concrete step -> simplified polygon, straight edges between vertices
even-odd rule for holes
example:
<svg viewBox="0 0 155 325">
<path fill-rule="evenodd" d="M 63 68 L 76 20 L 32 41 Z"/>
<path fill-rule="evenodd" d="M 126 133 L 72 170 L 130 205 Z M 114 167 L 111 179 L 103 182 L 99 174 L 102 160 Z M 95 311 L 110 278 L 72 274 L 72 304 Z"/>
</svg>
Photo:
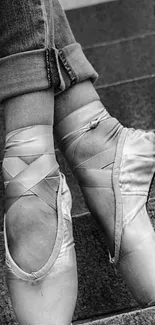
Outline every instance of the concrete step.
<svg viewBox="0 0 155 325">
<path fill-rule="evenodd" d="M 82 44 L 85 54 L 96 70 L 99 74 L 99 80 L 97 81 L 96 88 L 106 86 L 120 82 L 129 81 L 134 79 L 147 77 L 155 74 L 155 57 L 154 53 L 155 49 L 155 15 L 154 2 L 151 0 L 140 0 L 136 1 L 132 0 L 128 0 L 124 1 L 116 1 L 103 3 L 96 5 L 67 11 L 67 16 L 74 34 L 78 42 Z"/>
<path fill-rule="evenodd" d="M 79 322 L 80 321 L 75 322 L 74 325 L 151 325 L 155 324 L 155 308 L 154 307 L 150 308 L 141 310 L 137 310 L 129 312 L 125 312 L 118 315 L 103 318 L 103 317 L 97 319 Z"/>
<path fill-rule="evenodd" d="M 84 48 L 88 46 L 94 46 L 94 44 L 107 43 L 116 40 L 124 39 L 135 36 L 150 32 L 155 31 L 155 12 L 154 8 L 155 4 L 153 0 L 129 0 L 121 1 L 117 0 L 115 1 L 102 3 L 97 5 L 76 9 L 70 10 L 66 12 L 74 34 L 78 42 L 80 42 Z"/>
<path fill-rule="evenodd" d="M 147 34 L 142 34 L 138 36 L 115 41 L 107 44 L 98 44 L 94 46 L 86 48 L 84 51 L 88 59 L 94 67 L 99 74 L 99 78 L 96 84 L 97 89 L 103 86 L 110 86 L 116 84 L 148 77 L 149 76 L 155 76 L 155 30 L 153 33 Z"/>
</svg>

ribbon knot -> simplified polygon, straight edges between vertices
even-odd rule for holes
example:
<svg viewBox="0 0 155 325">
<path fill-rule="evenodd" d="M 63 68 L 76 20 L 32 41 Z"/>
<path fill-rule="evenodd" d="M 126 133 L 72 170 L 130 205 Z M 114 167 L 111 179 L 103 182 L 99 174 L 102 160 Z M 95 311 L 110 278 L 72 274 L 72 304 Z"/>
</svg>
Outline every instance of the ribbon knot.
<svg viewBox="0 0 155 325">
<path fill-rule="evenodd" d="M 89 129 L 95 129 L 98 125 L 100 123 L 100 119 L 96 119 L 96 120 L 91 121 L 89 125 Z"/>
</svg>

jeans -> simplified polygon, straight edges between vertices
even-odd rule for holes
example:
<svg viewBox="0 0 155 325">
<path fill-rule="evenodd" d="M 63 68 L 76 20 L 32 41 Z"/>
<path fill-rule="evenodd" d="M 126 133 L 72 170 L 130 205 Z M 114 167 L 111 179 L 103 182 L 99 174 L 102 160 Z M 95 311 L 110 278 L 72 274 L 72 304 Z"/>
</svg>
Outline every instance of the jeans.
<svg viewBox="0 0 155 325">
<path fill-rule="evenodd" d="M 85 56 L 79 43 L 76 42 L 71 30 L 65 14 L 58 0 L 18 0 L 14 1 L 6 0 L 0 2 L 0 102 L 11 97 L 35 91 L 47 89 L 52 87 L 56 96 L 71 86 L 84 80 L 89 79 L 93 82 L 97 79 L 98 75 Z"/>
</svg>

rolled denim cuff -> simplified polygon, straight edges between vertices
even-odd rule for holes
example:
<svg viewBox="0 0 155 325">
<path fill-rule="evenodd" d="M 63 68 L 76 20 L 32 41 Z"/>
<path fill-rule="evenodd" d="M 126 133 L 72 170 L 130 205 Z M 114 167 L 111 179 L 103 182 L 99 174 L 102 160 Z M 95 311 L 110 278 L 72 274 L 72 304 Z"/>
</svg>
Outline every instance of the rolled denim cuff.
<svg viewBox="0 0 155 325">
<path fill-rule="evenodd" d="M 80 44 L 78 43 L 73 43 L 59 50 L 59 57 L 70 77 L 71 83 L 72 85 L 78 83 L 87 79 L 90 79 L 93 83 L 97 80 L 98 76 L 97 72 L 95 70 L 88 60 L 87 59 L 83 52 Z"/>
<path fill-rule="evenodd" d="M 9 98 L 31 92 L 52 88 L 54 89 L 55 95 L 62 92 L 71 86 L 84 80 L 89 79 L 93 82 L 97 79 L 98 75 L 83 53 L 81 46 L 77 42 L 60 49 L 42 49 L 18 53 L 0 59 L 0 102 Z"/>
<path fill-rule="evenodd" d="M 48 88 L 49 85 L 47 71 L 45 56 L 45 49 L 40 49 L 42 50 L 37 50 L 25 52 L 8 56 L 0 59 L 0 102 L 11 97 L 19 95 L 30 92 Z"/>
</svg>

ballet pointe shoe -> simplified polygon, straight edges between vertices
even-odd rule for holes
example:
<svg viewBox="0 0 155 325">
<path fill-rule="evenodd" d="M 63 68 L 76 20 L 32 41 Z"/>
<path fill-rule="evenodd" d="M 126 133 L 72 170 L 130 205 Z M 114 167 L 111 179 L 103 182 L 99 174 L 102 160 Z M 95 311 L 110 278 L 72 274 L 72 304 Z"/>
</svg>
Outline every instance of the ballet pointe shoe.
<svg viewBox="0 0 155 325">
<path fill-rule="evenodd" d="M 6 213 L 4 219 L 4 233 L 6 256 L 6 280 L 14 312 L 20 325 L 30 324 L 31 325 L 70 325 L 71 323 L 77 297 L 77 273 L 76 260 L 73 235 L 72 231 L 71 208 L 72 201 L 70 192 L 63 174 L 59 172 L 59 168 L 56 162 L 54 154 L 51 149 L 53 131 L 51 126 L 39 125 L 17 130 L 7 135 L 3 165 L 3 173 L 5 182 L 6 198 Z M 55 209 L 57 214 L 57 232 L 54 246 L 51 250 L 51 255 L 45 264 L 38 270 L 30 273 L 25 271 L 16 263 L 11 254 L 8 243 L 7 226 L 8 213 L 16 209 L 16 204 L 22 200 L 33 197 L 34 196 L 49 208 Z M 34 161 L 28 165 L 20 158 L 31 154 L 40 156 Z M 39 213 L 37 203 L 34 207 L 36 213 Z"/>
<path fill-rule="evenodd" d="M 155 171 L 155 135 L 153 131 L 146 132 L 141 130 L 135 130 L 131 128 L 124 128 L 116 119 L 111 117 L 100 102 L 96 101 L 83 107 L 64 118 L 54 129 L 60 147 L 71 167 L 78 181 L 85 198 L 89 210 L 99 223 L 103 230 L 108 244 L 110 262 L 119 269 L 133 296 L 142 307 L 155 304 L 155 234 L 150 221 L 146 208 L 150 187 Z"/>
</svg>

